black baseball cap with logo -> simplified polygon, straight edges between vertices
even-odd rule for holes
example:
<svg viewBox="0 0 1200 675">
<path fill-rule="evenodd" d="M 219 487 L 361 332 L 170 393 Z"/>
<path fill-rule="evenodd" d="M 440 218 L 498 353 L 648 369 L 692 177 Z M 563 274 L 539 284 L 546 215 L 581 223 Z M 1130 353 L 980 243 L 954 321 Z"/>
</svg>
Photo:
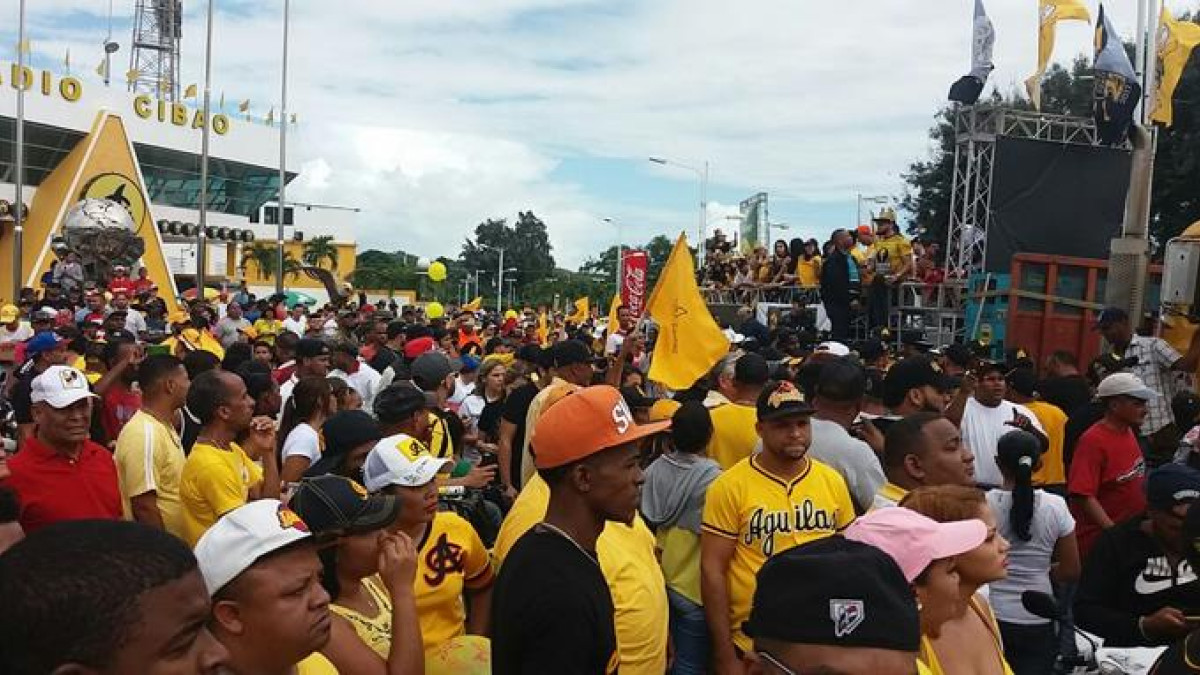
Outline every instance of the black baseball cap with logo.
<svg viewBox="0 0 1200 675">
<path fill-rule="evenodd" d="M 908 391 L 926 386 L 932 387 L 940 392 L 946 392 L 949 387 L 949 382 L 944 372 L 932 358 L 925 356 L 915 356 L 903 360 L 890 367 L 883 381 L 884 399 L 901 400 Z"/>
<path fill-rule="evenodd" d="M 834 535 L 797 546 L 770 558 L 759 571 L 749 620 L 742 625 L 749 637 L 802 645 L 817 645 L 916 652 L 920 645 L 920 621 L 915 596 L 901 569 L 889 555 L 875 546 Z"/>
<path fill-rule="evenodd" d="M 814 412 L 814 408 L 806 399 L 804 395 L 791 381 L 769 381 L 757 399 L 757 421 L 765 421 L 800 415 L 810 415 Z"/>
<path fill-rule="evenodd" d="M 371 495 L 363 486 L 348 478 L 331 474 L 302 480 L 289 500 L 289 507 L 299 515 L 314 535 L 327 534 L 359 534 L 375 531 L 391 525 L 400 514 L 401 504 L 395 495 Z"/>
</svg>

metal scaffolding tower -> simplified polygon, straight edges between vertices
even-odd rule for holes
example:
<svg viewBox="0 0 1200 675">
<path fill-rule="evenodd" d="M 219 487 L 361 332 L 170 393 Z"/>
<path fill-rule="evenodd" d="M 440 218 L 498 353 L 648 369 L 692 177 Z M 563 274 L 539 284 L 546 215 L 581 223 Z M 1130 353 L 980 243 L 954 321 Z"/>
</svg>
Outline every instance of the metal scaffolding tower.
<svg viewBox="0 0 1200 675">
<path fill-rule="evenodd" d="M 954 113 L 955 152 L 950 221 L 948 231 L 946 253 L 947 278 L 966 280 L 974 273 L 983 269 L 986 253 L 987 237 L 992 214 L 991 199 L 996 139 L 1001 136 L 1066 144 L 1095 145 L 1097 140 L 1094 122 L 1090 119 L 1003 108 L 991 105 L 960 106 Z"/>
<path fill-rule="evenodd" d="M 179 81 L 180 43 L 182 30 L 182 13 L 181 0 L 136 0 L 136 4 L 128 85 L 131 92 L 147 93 L 168 101 L 178 101 L 180 96 Z"/>
</svg>

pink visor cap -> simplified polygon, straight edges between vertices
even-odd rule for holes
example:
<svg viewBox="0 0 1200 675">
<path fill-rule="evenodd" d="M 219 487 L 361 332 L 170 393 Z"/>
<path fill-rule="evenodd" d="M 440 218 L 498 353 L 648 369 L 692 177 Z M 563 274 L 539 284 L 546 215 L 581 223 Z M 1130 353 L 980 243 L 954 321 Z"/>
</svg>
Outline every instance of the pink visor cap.
<svg viewBox="0 0 1200 675">
<path fill-rule="evenodd" d="M 970 551 L 983 543 L 987 536 L 987 526 L 979 519 L 940 523 L 912 510 L 901 507 L 884 507 L 868 513 L 854 521 L 843 534 L 846 538 L 875 546 L 891 556 L 901 569 L 906 579 L 912 583 L 933 561 L 951 557 Z"/>
</svg>

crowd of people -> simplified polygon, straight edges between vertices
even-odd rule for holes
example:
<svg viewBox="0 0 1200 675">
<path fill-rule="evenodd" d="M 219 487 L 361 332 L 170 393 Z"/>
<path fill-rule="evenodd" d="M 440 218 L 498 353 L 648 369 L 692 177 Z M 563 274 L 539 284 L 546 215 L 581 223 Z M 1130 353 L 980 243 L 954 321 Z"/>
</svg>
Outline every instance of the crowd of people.
<svg viewBox="0 0 1200 675">
<path fill-rule="evenodd" d="M 897 354 L 883 341 L 809 341 L 789 322 L 740 328 L 728 354 L 686 390 L 666 391 L 647 377 L 656 354 L 653 327 L 621 306 L 611 327 L 590 319 L 579 325 L 542 309 L 493 313 L 453 307 L 441 318 L 380 302 L 310 308 L 233 289 L 205 298 L 163 300 L 154 285 L 121 272 L 98 287 L 81 280 L 66 292 L 55 277 L 0 309 L 1 392 L 13 419 L 0 466 L 0 672 L 27 675 L 58 673 L 410 674 L 417 673 L 811 673 L 1048 675 L 1077 662 L 1075 626 L 1115 646 L 1163 646 L 1157 675 L 1191 672 L 1200 655 L 1200 579 L 1200 404 L 1188 377 L 1200 366 L 1200 338 L 1182 355 L 1160 339 L 1136 335 L 1125 312 L 1107 308 L 1095 323 L 1111 349 L 1083 367 L 1067 352 L 1034 360 L 1017 348 L 1000 356 L 981 343 L 909 347 Z M 911 271 L 885 220 L 872 271 L 892 283 Z M 861 274 L 848 232 L 839 232 L 817 278 Z"/>
<path fill-rule="evenodd" d="M 769 253 L 765 245 L 756 245 L 746 254 L 719 229 L 705 242 L 706 260 L 698 275 L 701 286 L 713 292 L 731 291 L 738 302 L 752 302 L 758 299 L 775 302 L 798 302 L 807 306 L 821 305 L 828 317 L 833 337 L 839 340 L 850 339 L 852 317 L 862 315 L 867 330 L 887 327 L 889 309 L 902 300 L 899 294 L 905 284 L 916 284 L 911 301 L 935 304 L 939 301 L 936 288 L 947 279 L 937 242 L 920 239 L 910 241 L 898 228 L 894 210 L 886 208 L 873 218 L 873 225 L 862 225 L 852 230 L 836 229 L 823 245 L 815 239 L 776 240 Z"/>
</svg>

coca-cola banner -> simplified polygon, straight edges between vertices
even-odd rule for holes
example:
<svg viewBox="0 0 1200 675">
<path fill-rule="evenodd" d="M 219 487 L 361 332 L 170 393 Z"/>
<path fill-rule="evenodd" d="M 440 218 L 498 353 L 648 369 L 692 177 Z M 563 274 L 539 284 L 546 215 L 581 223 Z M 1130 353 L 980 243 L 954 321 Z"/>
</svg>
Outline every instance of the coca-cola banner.
<svg viewBox="0 0 1200 675">
<path fill-rule="evenodd" d="M 629 308 L 633 317 L 639 317 L 643 313 L 646 299 L 647 269 L 647 255 L 645 251 L 639 250 L 625 250 L 623 254 L 623 277 L 621 291 L 621 298 L 622 304 Z"/>
</svg>

